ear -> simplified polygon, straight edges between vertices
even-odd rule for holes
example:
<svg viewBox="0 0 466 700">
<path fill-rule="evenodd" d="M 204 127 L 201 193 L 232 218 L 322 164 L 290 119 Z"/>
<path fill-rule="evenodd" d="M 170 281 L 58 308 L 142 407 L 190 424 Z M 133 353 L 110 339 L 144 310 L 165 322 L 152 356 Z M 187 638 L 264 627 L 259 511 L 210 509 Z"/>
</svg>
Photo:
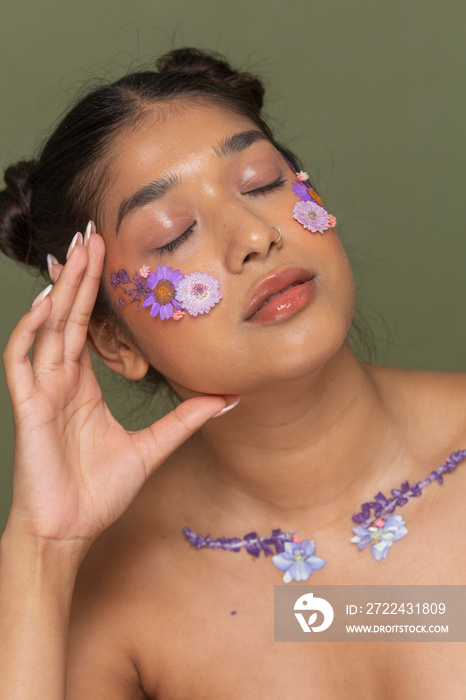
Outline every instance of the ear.
<svg viewBox="0 0 466 700">
<path fill-rule="evenodd" d="M 149 364 L 138 349 L 129 344 L 129 342 L 123 339 L 119 333 L 114 330 L 110 333 L 108 329 L 100 327 L 96 328 L 90 325 L 88 335 L 88 344 L 91 348 L 102 360 L 110 369 L 130 380 L 137 380 L 141 379 L 146 375 L 149 368 Z"/>
</svg>

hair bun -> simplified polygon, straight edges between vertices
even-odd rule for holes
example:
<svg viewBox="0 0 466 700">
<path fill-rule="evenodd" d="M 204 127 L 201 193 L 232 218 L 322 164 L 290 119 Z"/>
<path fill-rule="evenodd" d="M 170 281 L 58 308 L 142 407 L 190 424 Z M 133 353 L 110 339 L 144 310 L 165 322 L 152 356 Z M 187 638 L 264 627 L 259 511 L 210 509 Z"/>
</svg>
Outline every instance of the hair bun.
<svg viewBox="0 0 466 700">
<path fill-rule="evenodd" d="M 14 260 L 27 263 L 29 259 L 31 238 L 30 233 L 30 216 L 31 188 L 28 181 L 34 165 L 34 161 L 22 161 L 7 167 L 4 177 L 7 187 L 0 194 L 0 249 L 8 256 Z"/>
<path fill-rule="evenodd" d="M 251 74 L 234 71 L 230 66 L 221 56 L 214 53 L 208 54 L 194 48 L 184 48 L 171 51 L 160 58 L 156 63 L 159 73 L 178 72 L 196 75 L 203 75 L 233 92 L 241 99 L 253 104 L 259 113 L 263 104 L 264 88 L 260 80 Z"/>
</svg>

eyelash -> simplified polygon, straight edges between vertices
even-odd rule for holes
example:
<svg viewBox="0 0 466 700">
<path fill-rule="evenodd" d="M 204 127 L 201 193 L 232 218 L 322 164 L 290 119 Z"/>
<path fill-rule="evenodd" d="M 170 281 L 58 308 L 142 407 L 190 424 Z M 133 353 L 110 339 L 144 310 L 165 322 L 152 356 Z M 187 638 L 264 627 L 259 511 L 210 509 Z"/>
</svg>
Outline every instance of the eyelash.
<svg viewBox="0 0 466 700">
<path fill-rule="evenodd" d="M 192 234 L 196 224 L 195 222 L 177 238 L 165 245 L 159 248 L 157 248 L 155 252 L 160 255 L 164 253 L 171 253 L 186 240 Z M 286 182 L 286 178 L 280 176 L 277 180 L 264 186 L 243 194 L 250 196 L 260 196 L 279 188 L 283 186 Z"/>
<path fill-rule="evenodd" d="M 250 196 L 254 196 L 268 193 L 268 192 L 276 189 L 283 186 L 286 182 L 286 178 L 280 176 L 273 182 L 249 192 L 245 193 Z"/>
<path fill-rule="evenodd" d="M 185 241 L 190 236 L 194 229 L 196 221 L 186 230 L 180 236 L 169 243 L 161 247 L 156 249 L 156 254 L 170 253 Z"/>
</svg>

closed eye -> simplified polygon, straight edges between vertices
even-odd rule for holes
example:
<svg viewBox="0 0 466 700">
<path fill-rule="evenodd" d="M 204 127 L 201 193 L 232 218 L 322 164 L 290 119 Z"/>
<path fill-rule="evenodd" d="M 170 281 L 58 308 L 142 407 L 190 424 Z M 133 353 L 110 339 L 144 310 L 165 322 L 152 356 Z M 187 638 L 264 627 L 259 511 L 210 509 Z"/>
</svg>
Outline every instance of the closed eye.
<svg viewBox="0 0 466 700">
<path fill-rule="evenodd" d="M 171 253 L 186 240 L 187 240 L 194 230 L 196 222 L 195 222 L 177 238 L 165 245 L 155 250 L 157 254 L 162 255 L 165 253 Z M 286 178 L 281 176 L 273 182 L 245 193 L 243 194 L 250 196 L 257 196 L 265 194 L 281 187 L 287 182 Z"/>
<path fill-rule="evenodd" d="M 194 230 L 196 222 L 195 221 L 192 225 L 177 238 L 165 245 L 155 250 L 156 254 L 170 253 L 183 243 L 186 239 L 187 240 Z"/>
<path fill-rule="evenodd" d="M 255 196 L 267 193 L 283 186 L 287 182 L 286 178 L 281 176 L 274 181 L 264 186 L 245 193 L 250 196 Z"/>
</svg>

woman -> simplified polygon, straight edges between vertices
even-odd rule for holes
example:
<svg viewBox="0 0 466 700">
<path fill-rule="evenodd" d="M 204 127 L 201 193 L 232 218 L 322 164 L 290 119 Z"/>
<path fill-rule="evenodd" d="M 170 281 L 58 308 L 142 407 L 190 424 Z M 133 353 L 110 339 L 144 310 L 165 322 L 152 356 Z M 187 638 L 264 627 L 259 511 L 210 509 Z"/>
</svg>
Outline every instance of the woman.
<svg viewBox="0 0 466 700">
<path fill-rule="evenodd" d="M 325 584 L 465 584 L 466 547 L 462 535 L 466 473 L 460 465 L 441 487 L 435 481 L 398 511 L 359 518 L 360 530 L 350 517 L 377 492 L 388 493 L 402 483 L 419 484 L 452 453 L 466 446 L 463 375 L 398 370 L 359 363 L 345 340 L 354 310 L 354 289 L 349 265 L 330 216 L 291 154 L 277 144 L 260 116 L 263 91 L 257 79 L 232 71 L 222 60 L 181 49 L 160 60 L 158 73 L 134 74 L 85 98 L 68 115 L 45 146 L 38 163 L 20 165 L 6 173 L 8 188 L 2 195 L 2 250 L 45 271 L 47 253 L 51 283 L 16 327 L 3 355 L 17 432 L 12 510 L 1 542 L 0 615 L 2 622 L 2 698 L 286 698 L 298 692 L 322 698 L 438 696 L 447 684 L 451 697 L 460 697 L 465 684 L 463 645 L 411 644 L 400 655 L 398 645 L 342 644 L 292 645 L 273 643 L 273 585 L 306 581 Z M 94 349 L 108 366 L 132 381 L 158 372 L 183 402 L 162 420 L 139 433 L 127 433 L 108 413 L 92 370 L 88 346 Z M 206 535 L 223 539 L 224 552 L 209 545 Z"/>
</svg>

